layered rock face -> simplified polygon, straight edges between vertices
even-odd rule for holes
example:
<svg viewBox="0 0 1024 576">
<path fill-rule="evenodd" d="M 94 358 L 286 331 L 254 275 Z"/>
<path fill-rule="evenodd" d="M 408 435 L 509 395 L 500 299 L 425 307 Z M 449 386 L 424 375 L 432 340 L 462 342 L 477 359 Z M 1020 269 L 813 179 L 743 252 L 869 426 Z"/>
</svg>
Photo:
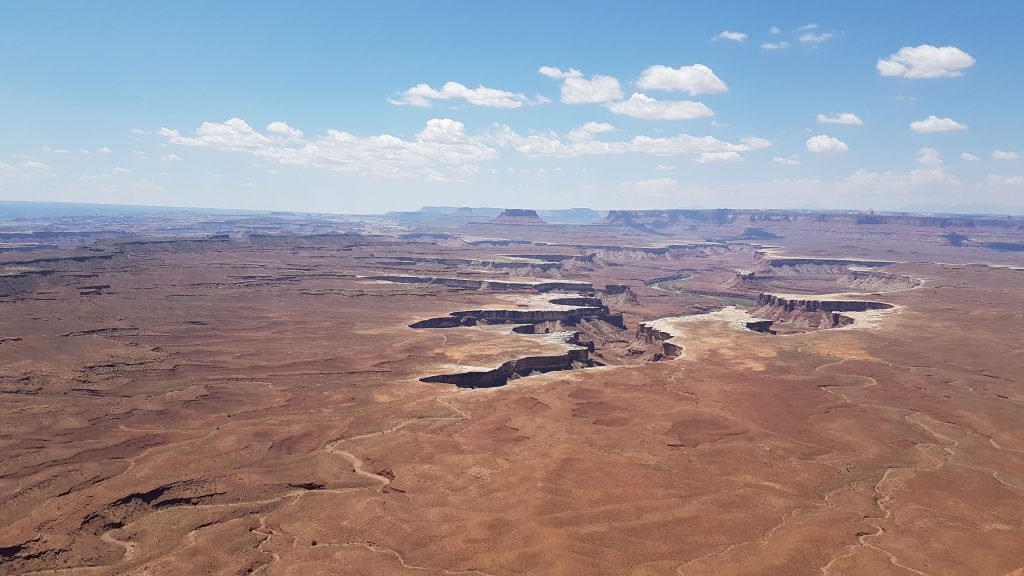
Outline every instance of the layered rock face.
<svg viewBox="0 0 1024 576">
<path fill-rule="evenodd" d="M 873 272 L 853 271 L 837 279 L 836 283 L 842 285 L 845 289 L 860 292 L 890 292 L 910 289 L 921 285 L 921 280 L 909 276 L 872 271 Z"/>
<path fill-rule="evenodd" d="M 774 322 L 773 320 L 764 320 L 760 321 L 748 322 L 745 325 L 748 330 L 771 334 L 777 334 L 776 330 L 772 329 Z"/>
<path fill-rule="evenodd" d="M 613 210 L 609 212 L 605 222 L 612 224 L 634 226 L 639 224 L 648 225 L 657 228 L 681 222 L 689 222 L 723 224 L 728 224 L 734 222 L 742 212 L 724 209 L 694 210 L 674 209 L 670 210 L 641 210 L 637 211 L 623 210 Z"/>
<path fill-rule="evenodd" d="M 571 329 L 564 341 L 569 349 L 561 355 L 529 356 L 509 361 L 494 369 L 486 371 L 472 371 L 423 377 L 422 382 L 443 382 L 466 388 L 474 388 L 502 386 L 512 379 L 533 373 L 574 369 L 605 364 L 600 360 L 591 358 L 590 353 L 595 351 L 596 345 L 593 340 L 583 341 L 580 335 L 602 330 L 616 331 L 626 329 L 622 314 L 612 313 L 599 297 L 566 295 L 546 297 L 548 303 L 557 306 L 551 309 L 543 308 L 529 310 L 505 309 L 472 310 L 452 312 L 447 316 L 422 320 L 409 325 L 413 329 L 453 328 L 492 324 L 514 324 L 512 331 L 521 334 L 548 334 Z"/>
<path fill-rule="evenodd" d="M 890 303 L 858 300 L 834 300 L 785 296 L 763 293 L 759 295 L 758 307 L 750 313 L 763 321 L 747 323 L 747 328 L 754 331 L 771 334 L 799 332 L 840 327 L 854 323 L 854 319 L 841 313 L 859 312 L 894 308 Z"/>
<path fill-rule="evenodd" d="M 677 224 L 709 224 L 726 225 L 746 219 L 750 222 L 813 222 L 876 227 L 882 225 L 923 228 L 977 228 L 1018 229 L 1024 222 L 1020 217 L 976 216 L 945 216 L 902 214 L 862 214 L 847 212 L 810 212 L 794 210 L 669 209 L 665 210 L 615 210 L 608 212 L 606 223 L 633 227 L 642 226 L 658 229 Z"/>
<path fill-rule="evenodd" d="M 551 304 L 574 306 L 567 309 L 543 309 L 533 310 L 499 309 L 456 311 L 445 317 L 427 319 L 410 324 L 410 328 L 444 328 L 464 326 L 473 326 L 479 324 L 509 324 L 532 325 L 551 323 L 563 326 L 573 326 L 584 320 L 594 319 L 603 321 L 624 329 L 624 322 L 621 314 L 612 314 L 600 299 L 588 297 L 551 298 Z M 527 330 L 518 330 L 524 333 L 533 333 Z"/>
<path fill-rule="evenodd" d="M 399 256 L 393 258 L 394 265 L 403 266 L 414 266 L 418 264 L 434 264 L 449 267 L 469 267 L 484 268 L 492 270 L 511 269 L 526 269 L 549 270 L 558 269 L 562 266 L 562 261 L 553 261 L 537 262 L 531 261 L 521 262 L 506 260 L 477 260 L 458 258 L 412 257 Z"/>
<path fill-rule="evenodd" d="M 852 266 L 879 267 L 891 264 L 893 262 L 881 260 L 852 259 L 846 258 L 810 258 L 788 257 L 778 257 L 770 256 L 765 258 L 771 267 L 786 267 L 808 265 L 831 266 Z"/>
<path fill-rule="evenodd" d="M 574 369 L 595 365 L 590 359 L 588 348 L 574 348 L 561 355 L 525 357 L 509 361 L 490 371 L 474 371 L 425 377 L 421 381 L 453 384 L 460 388 L 483 388 L 503 386 L 510 380 L 519 377 L 526 376 L 532 373 Z"/>
<path fill-rule="evenodd" d="M 636 335 L 637 340 L 647 344 L 660 344 L 662 348 L 661 355 L 665 358 L 674 358 L 679 356 L 682 352 L 682 348 L 669 342 L 673 335 L 667 332 L 659 330 L 645 323 L 639 323 Z"/>
<path fill-rule="evenodd" d="M 232 241 L 228 234 L 215 234 L 204 237 L 196 238 L 175 238 L 163 239 L 118 241 L 112 244 L 120 251 L 125 253 L 136 252 L 158 252 L 162 251 L 173 252 L 199 252 L 221 248 Z"/>
<path fill-rule="evenodd" d="M 432 284 L 472 290 L 491 290 L 498 291 L 521 290 L 533 290 L 539 292 L 565 291 L 572 292 L 584 292 L 593 290 L 593 285 L 585 282 L 565 281 L 556 280 L 535 282 L 523 282 L 482 279 L 462 278 L 452 278 L 428 276 L 396 275 L 369 276 L 368 279 L 407 284 Z"/>
<path fill-rule="evenodd" d="M 759 295 L 758 307 L 776 307 L 788 312 L 800 311 L 805 312 L 857 312 L 861 311 L 893 308 L 891 304 L 881 302 L 849 300 L 827 300 L 808 298 L 798 298 L 763 293 Z"/>
</svg>

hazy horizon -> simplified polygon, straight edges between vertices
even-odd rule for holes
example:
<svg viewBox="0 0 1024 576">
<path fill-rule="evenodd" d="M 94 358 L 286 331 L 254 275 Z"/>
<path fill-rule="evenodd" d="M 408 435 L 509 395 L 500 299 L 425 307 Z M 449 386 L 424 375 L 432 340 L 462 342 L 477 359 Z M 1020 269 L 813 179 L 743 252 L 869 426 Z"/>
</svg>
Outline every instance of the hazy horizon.
<svg viewBox="0 0 1024 576">
<path fill-rule="evenodd" d="M 595 212 L 606 212 L 632 210 L 631 208 L 595 208 L 588 206 L 574 206 L 566 208 L 539 208 L 527 206 L 484 206 L 424 205 L 408 209 L 398 209 L 385 212 L 338 212 L 327 210 L 293 210 L 277 208 L 242 208 L 227 206 L 179 206 L 155 204 L 108 204 L 96 202 L 78 202 L 15 200 L 0 200 L 0 207 L 13 204 L 22 205 L 72 206 L 81 207 L 91 206 L 116 209 L 122 208 L 167 210 L 204 211 L 215 213 L 241 213 L 246 212 L 267 213 L 323 214 L 343 216 L 384 216 L 390 213 L 428 212 L 432 209 L 450 209 L 454 211 L 461 208 L 469 208 L 473 210 L 502 210 L 511 208 L 535 210 L 539 212 L 565 212 L 573 210 L 591 210 Z M 644 209 L 639 211 L 704 210 L 760 210 L 767 211 L 776 210 L 783 211 L 787 210 L 817 212 L 864 212 L 920 214 L 1013 216 L 1024 215 L 1024 211 L 1010 211 L 986 210 L 984 206 L 979 206 L 977 210 L 956 210 L 926 209 L 922 207 L 908 207 L 904 209 L 878 210 L 872 208 L 858 209 L 824 208 L 810 206 L 781 208 L 757 208 L 746 206 L 681 206 L 673 208 L 658 208 Z M 80 209 L 68 212 L 52 211 L 59 215 L 68 214 L 89 215 Z M 101 210 L 108 213 L 117 210 Z"/>
</svg>

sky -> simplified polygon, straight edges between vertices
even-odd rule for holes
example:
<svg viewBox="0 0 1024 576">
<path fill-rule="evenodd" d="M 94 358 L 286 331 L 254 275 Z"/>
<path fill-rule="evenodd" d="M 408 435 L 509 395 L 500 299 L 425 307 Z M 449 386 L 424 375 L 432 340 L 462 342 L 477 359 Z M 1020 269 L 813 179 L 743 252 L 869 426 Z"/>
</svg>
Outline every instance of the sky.
<svg viewBox="0 0 1024 576">
<path fill-rule="evenodd" d="M 424 205 L 620 209 L 703 208 L 797 208 L 1024 213 L 1024 74 L 1020 73 L 1024 3 L 1014 1 L 788 2 L 489 1 L 260 2 L 9 0 L 0 7 L 0 199 L 359 213 L 412 210 Z"/>
</svg>

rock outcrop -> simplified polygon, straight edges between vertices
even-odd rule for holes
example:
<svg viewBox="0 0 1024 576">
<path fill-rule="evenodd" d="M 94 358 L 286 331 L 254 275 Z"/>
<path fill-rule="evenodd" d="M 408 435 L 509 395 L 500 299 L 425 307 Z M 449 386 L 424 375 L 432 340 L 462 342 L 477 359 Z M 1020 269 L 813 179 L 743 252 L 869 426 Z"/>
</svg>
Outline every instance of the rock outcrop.
<svg viewBox="0 0 1024 576">
<path fill-rule="evenodd" d="M 231 242 L 230 236 L 226 234 L 215 234 L 204 236 L 176 238 L 174 237 L 116 241 L 110 244 L 123 253 L 140 252 L 194 252 L 205 251 L 223 247 L 223 245 Z"/>
<path fill-rule="evenodd" d="M 536 373 L 576 369 L 596 365 L 589 357 L 589 352 L 587 348 L 575 347 L 560 355 L 542 356 L 530 356 L 509 361 L 492 370 L 486 371 L 470 371 L 458 373 L 438 375 L 421 378 L 422 382 L 436 382 L 453 384 L 460 388 L 485 388 L 502 386 L 512 379 Z"/>
<path fill-rule="evenodd" d="M 893 263 L 892 261 L 859 259 L 849 258 L 824 258 L 802 257 L 776 257 L 768 256 L 766 259 L 771 267 L 777 267 L 811 265 L 856 266 L 869 267 L 877 267 L 886 266 Z"/>
<path fill-rule="evenodd" d="M 557 304 L 573 307 L 564 309 L 544 309 L 528 310 L 506 309 L 473 310 L 452 312 L 447 316 L 422 320 L 408 325 L 414 329 L 432 328 L 448 328 L 481 324 L 528 324 L 557 323 L 563 326 L 573 326 L 586 319 L 597 319 L 624 329 L 624 322 L 621 314 L 612 314 L 606 306 L 597 298 L 557 298 L 551 300 L 551 304 Z"/>
<path fill-rule="evenodd" d="M 844 314 L 874 310 L 892 309 L 893 305 L 882 302 L 859 300 L 849 300 L 827 299 L 789 295 L 785 296 L 764 293 L 759 296 L 758 307 L 750 313 L 761 320 L 747 323 L 746 327 L 751 330 L 768 334 L 791 333 L 834 328 L 853 324 L 855 319 Z"/>
<path fill-rule="evenodd" d="M 461 278 L 451 278 L 427 276 L 399 275 L 383 275 L 366 277 L 366 279 L 409 284 L 431 284 L 473 290 L 491 290 L 498 291 L 521 290 L 531 290 L 539 292 L 565 291 L 570 292 L 590 292 L 594 289 L 592 283 L 561 280 L 522 282 L 483 279 Z"/>
<path fill-rule="evenodd" d="M 665 358 L 676 358 L 683 352 L 680 346 L 673 344 L 669 341 L 674 335 L 656 328 L 646 323 L 640 323 L 637 328 L 636 339 L 641 342 L 648 344 L 661 345 L 661 356 Z M 654 358 L 656 360 L 661 358 Z"/>
<path fill-rule="evenodd" d="M 621 349 L 629 344 L 629 336 L 623 336 L 626 326 L 621 313 L 613 313 L 601 299 L 593 296 L 559 295 L 547 297 L 533 309 L 497 309 L 458 311 L 447 316 L 422 320 L 408 325 L 415 329 L 453 328 L 493 324 L 513 324 L 512 331 L 518 334 L 547 334 L 557 337 L 561 334 L 568 349 L 564 354 L 526 357 L 507 362 L 492 370 L 463 372 L 430 376 L 420 379 L 425 382 L 442 382 L 470 388 L 503 386 L 508 380 L 537 372 L 574 369 L 625 361 L 622 355 L 631 353 Z"/>
<path fill-rule="evenodd" d="M 759 321 L 747 322 L 745 325 L 748 330 L 771 334 L 775 334 L 778 332 L 772 329 L 774 322 L 773 320 L 763 320 Z"/>
<path fill-rule="evenodd" d="M 841 300 L 806 298 L 795 296 L 784 296 L 764 293 L 759 295 L 758 302 L 758 307 L 772 307 L 781 309 L 786 312 L 800 311 L 805 312 L 859 312 L 868 310 L 887 309 L 892 308 L 893 305 L 881 302 L 854 300 Z"/>
<path fill-rule="evenodd" d="M 778 239 L 781 237 L 776 234 L 760 228 L 750 227 L 749 226 L 736 238 L 740 240 L 755 240 Z"/>
<path fill-rule="evenodd" d="M 664 210 L 613 210 L 608 213 L 606 223 L 656 231 L 676 225 L 704 224 L 719 225 L 729 225 L 740 222 L 828 223 L 832 225 L 863 227 L 887 226 L 921 228 L 979 228 L 1016 229 L 1024 223 L 1020 216 L 949 215 L 892 213 L 883 214 L 842 211 L 767 210 L 747 209 L 668 209 Z"/>
<path fill-rule="evenodd" d="M 546 271 L 561 268 L 562 261 L 550 261 L 539 258 L 523 257 L 523 260 L 503 259 L 486 260 L 476 259 L 425 257 L 414 257 L 396 256 L 386 263 L 405 269 L 420 264 L 432 264 L 450 267 L 468 267 L 498 271 L 505 269 L 535 269 L 541 271 Z"/>
<path fill-rule="evenodd" d="M 491 221 L 492 223 L 509 224 L 547 224 L 544 220 L 539 217 L 535 210 L 523 209 L 506 209 L 497 217 Z"/>
</svg>

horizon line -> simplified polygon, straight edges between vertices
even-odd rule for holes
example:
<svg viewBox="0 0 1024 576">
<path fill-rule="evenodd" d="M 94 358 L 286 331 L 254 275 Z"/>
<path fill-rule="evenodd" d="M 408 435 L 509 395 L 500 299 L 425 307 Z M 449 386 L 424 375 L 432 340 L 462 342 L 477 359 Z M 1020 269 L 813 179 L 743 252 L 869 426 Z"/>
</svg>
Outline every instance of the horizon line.
<svg viewBox="0 0 1024 576">
<path fill-rule="evenodd" d="M 934 211 L 854 209 L 828 208 L 764 208 L 742 207 L 692 207 L 636 209 L 620 208 L 594 208 L 586 206 L 578 206 L 570 208 L 520 208 L 492 206 L 422 205 L 414 210 L 391 210 L 387 212 L 375 213 L 320 211 L 227 207 L 208 207 L 150 204 L 130 204 L 95 202 L 47 201 L 27 200 L 0 200 L 0 204 L 90 206 L 98 206 L 114 208 L 128 208 L 157 209 L 171 211 L 208 211 L 245 213 L 350 216 L 369 216 L 382 217 L 392 213 L 413 213 L 422 212 L 428 208 L 450 208 L 454 210 L 468 208 L 472 210 L 499 210 L 520 209 L 533 210 L 537 212 L 563 212 L 575 210 L 592 210 L 596 212 L 659 212 L 682 211 L 719 211 L 782 212 L 819 213 L 842 213 L 908 215 L 979 216 L 1016 217 L 1024 217 L 1024 208 L 1016 209 L 1020 211 L 1000 213 L 994 212 L 952 212 Z"/>
</svg>

